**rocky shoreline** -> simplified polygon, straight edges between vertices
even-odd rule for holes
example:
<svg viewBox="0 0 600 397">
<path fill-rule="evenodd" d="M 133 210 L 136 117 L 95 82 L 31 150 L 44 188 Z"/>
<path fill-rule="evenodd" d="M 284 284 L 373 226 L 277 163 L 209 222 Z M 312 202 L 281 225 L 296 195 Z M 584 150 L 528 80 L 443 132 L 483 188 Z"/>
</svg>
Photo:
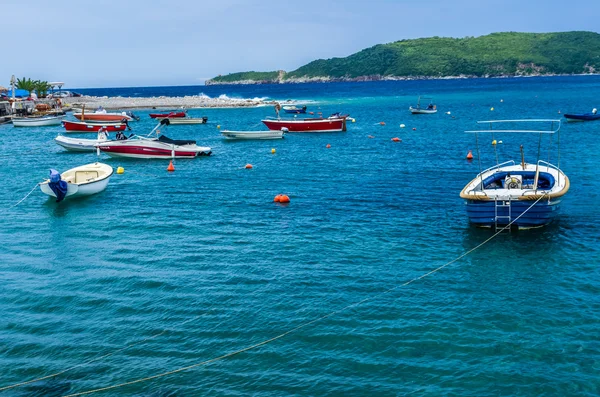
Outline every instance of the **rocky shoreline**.
<svg viewBox="0 0 600 397">
<path fill-rule="evenodd" d="M 271 80 L 242 80 L 227 82 L 207 80 L 204 85 L 232 85 L 287 84 L 320 83 L 343 82 L 357 82 L 380 81 L 402 81 L 425 80 L 449 80 L 462 79 L 493 78 L 508 78 L 531 77 L 545 77 L 568 76 L 582 76 L 597 75 L 597 73 L 569 74 L 558 74 L 535 72 L 537 73 L 506 75 L 486 75 L 482 76 L 472 75 L 442 76 L 383 76 L 379 75 L 365 76 L 361 76 L 354 78 L 344 77 L 340 78 L 336 78 L 328 76 L 292 78 L 282 78 Z"/>
<path fill-rule="evenodd" d="M 275 101 L 258 99 L 213 98 L 202 95 L 198 96 L 168 97 L 167 96 L 151 97 L 105 97 L 87 96 L 62 98 L 63 104 L 78 107 L 86 106 L 86 108 L 94 109 L 100 106 L 106 109 L 126 109 L 179 108 L 183 107 L 188 108 L 240 108 L 255 107 L 275 104 Z"/>
</svg>

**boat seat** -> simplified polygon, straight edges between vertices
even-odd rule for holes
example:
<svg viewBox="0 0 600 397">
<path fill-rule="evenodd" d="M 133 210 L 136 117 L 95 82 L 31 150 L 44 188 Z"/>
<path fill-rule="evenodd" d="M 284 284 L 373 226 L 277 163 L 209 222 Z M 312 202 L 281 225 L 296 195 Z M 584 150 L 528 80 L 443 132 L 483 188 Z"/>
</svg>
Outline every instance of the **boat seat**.
<svg viewBox="0 0 600 397">
<path fill-rule="evenodd" d="M 98 171 L 76 171 L 75 174 L 75 178 L 74 183 L 79 184 L 88 182 L 99 177 Z"/>
<path fill-rule="evenodd" d="M 533 185 L 535 178 L 535 171 L 513 171 L 509 172 L 503 171 L 501 172 L 497 172 L 489 176 L 483 180 L 483 185 L 484 189 L 504 189 L 504 180 L 508 174 L 514 176 L 518 175 L 522 176 L 523 182 L 522 184 L 523 188 L 534 189 Z M 555 178 L 550 173 L 544 172 L 539 172 L 538 184 L 537 189 L 551 189 L 555 183 Z"/>
<path fill-rule="evenodd" d="M 159 141 L 170 144 L 177 145 L 192 145 L 196 144 L 196 140 L 174 140 L 167 137 L 163 135 L 161 135 L 158 139 Z"/>
</svg>

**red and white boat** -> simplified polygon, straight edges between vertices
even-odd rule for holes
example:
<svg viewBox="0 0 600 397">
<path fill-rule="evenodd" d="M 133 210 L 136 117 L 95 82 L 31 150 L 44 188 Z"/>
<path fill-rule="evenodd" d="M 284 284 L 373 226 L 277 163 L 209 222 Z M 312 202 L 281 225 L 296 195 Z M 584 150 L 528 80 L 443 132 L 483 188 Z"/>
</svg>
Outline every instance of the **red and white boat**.
<svg viewBox="0 0 600 397">
<path fill-rule="evenodd" d="M 182 118 L 186 117 L 186 112 L 184 111 L 179 111 L 181 112 L 160 113 L 152 113 L 148 115 L 152 118 L 162 118 L 160 119 L 167 118 Z"/>
<path fill-rule="evenodd" d="M 102 127 L 108 132 L 112 132 L 123 131 L 128 127 L 128 123 L 102 124 L 95 124 L 83 122 L 64 121 L 63 119 L 62 123 L 64 128 L 66 132 L 98 132 Z"/>
<path fill-rule="evenodd" d="M 339 132 L 346 131 L 346 116 L 334 116 L 336 117 L 322 118 L 291 118 L 287 119 L 281 118 L 268 118 L 261 121 L 266 125 L 269 130 L 279 131 L 283 128 L 287 128 L 291 132 Z"/>
<path fill-rule="evenodd" d="M 169 119 L 164 119 L 145 137 L 133 135 L 128 138 L 103 142 L 97 145 L 98 148 L 112 157 L 123 157 L 153 159 L 154 158 L 193 158 L 199 156 L 209 156 L 212 148 L 197 146 L 195 140 L 174 140 L 159 134 L 158 128 L 162 125 L 169 125 Z M 151 137 L 156 133 L 157 137 Z"/>
</svg>

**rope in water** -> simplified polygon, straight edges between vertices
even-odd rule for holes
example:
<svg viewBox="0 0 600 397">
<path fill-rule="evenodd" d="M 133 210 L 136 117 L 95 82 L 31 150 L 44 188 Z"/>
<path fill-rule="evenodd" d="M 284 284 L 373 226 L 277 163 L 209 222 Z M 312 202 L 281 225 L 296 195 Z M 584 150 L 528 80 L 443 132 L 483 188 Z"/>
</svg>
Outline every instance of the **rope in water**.
<svg viewBox="0 0 600 397">
<path fill-rule="evenodd" d="M 163 377 L 213 363 L 257 348 L 273 342 L 304 328 L 340 313 L 361 305 L 367 302 L 375 300 L 396 290 L 432 275 L 456 262 L 482 247 L 491 241 L 506 230 L 510 230 L 511 226 L 548 194 L 544 194 L 533 203 L 511 222 L 487 239 L 473 248 L 454 259 L 432 270 L 401 284 L 388 289 L 375 295 L 345 306 L 322 316 L 299 325 L 271 338 L 241 349 L 207 360 L 181 368 L 134 380 L 104 387 L 62 396 L 65 397 L 74 397 L 96 393 L 114 389 L 151 380 Z M 1 391 L 17 387 L 59 375 L 70 370 L 88 364 L 84 363 L 79 365 L 49 376 L 0 388 Z M 97 361 L 103 358 L 117 353 L 128 348 L 130 346 L 126 347 L 93 360 Z M 129 345 L 133 346 L 144 341 Z"/>
<path fill-rule="evenodd" d="M 18 202 L 9 208 L 13 208 L 20 204 L 22 202 L 31 195 L 36 188 L 41 184 L 39 183 L 37 183 L 32 189 L 29 193 Z M 2 390 L 1 388 L 0 391 Z"/>
</svg>

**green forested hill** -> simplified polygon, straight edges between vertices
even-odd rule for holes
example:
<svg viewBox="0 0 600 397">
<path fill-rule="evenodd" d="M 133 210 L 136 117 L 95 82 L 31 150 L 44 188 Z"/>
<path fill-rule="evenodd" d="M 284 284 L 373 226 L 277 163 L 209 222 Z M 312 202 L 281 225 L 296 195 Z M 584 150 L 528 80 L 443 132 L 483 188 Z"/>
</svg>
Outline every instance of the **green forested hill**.
<svg viewBox="0 0 600 397">
<path fill-rule="evenodd" d="M 495 33 L 481 37 L 449 38 L 436 37 L 399 41 L 387 44 L 377 45 L 344 58 L 334 58 L 326 60 L 316 60 L 291 72 L 239 73 L 216 77 L 206 84 L 240 83 L 242 79 L 246 83 L 259 82 L 295 82 L 321 80 L 339 80 L 343 81 L 409 78 L 435 78 L 453 76 L 483 77 L 525 75 L 600 73 L 600 34 L 591 32 L 533 33 Z"/>
</svg>

